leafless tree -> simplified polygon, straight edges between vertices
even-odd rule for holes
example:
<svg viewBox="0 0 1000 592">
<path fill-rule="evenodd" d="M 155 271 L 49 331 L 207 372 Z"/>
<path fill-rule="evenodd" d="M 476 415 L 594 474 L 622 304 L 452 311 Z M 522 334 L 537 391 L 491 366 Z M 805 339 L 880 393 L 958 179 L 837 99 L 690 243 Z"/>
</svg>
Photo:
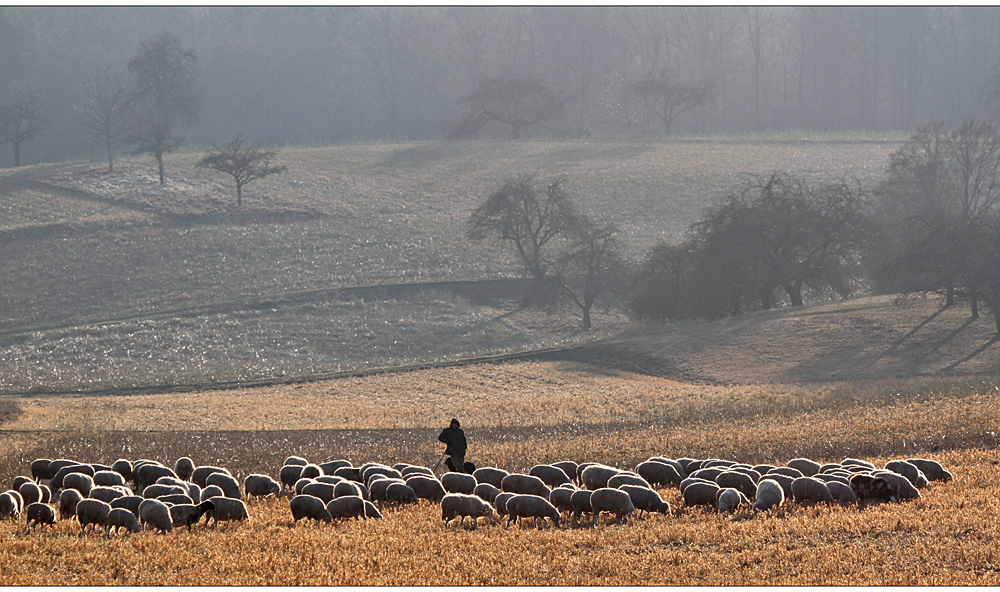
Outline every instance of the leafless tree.
<svg viewBox="0 0 1000 592">
<path fill-rule="evenodd" d="M 232 176 L 236 184 L 237 194 L 237 208 L 242 206 L 242 187 L 252 181 L 283 172 L 288 168 L 284 165 L 274 165 L 278 152 L 277 148 L 265 148 L 256 143 L 248 142 L 243 134 L 238 133 L 234 135 L 231 141 L 222 147 L 212 144 L 212 150 L 198 162 L 197 167 L 209 168 Z"/>
<path fill-rule="evenodd" d="M 82 82 L 80 92 L 74 102 L 74 111 L 77 123 L 91 141 L 99 142 L 105 147 L 108 163 L 108 171 L 113 172 L 113 146 L 127 137 L 132 123 L 129 116 L 133 113 L 130 101 L 130 87 L 126 72 L 114 70 L 102 70 L 92 74 Z"/>
<path fill-rule="evenodd" d="M 568 245 L 556 262 L 560 284 L 560 291 L 582 311 L 582 329 L 592 329 L 591 311 L 597 299 L 615 294 L 621 294 L 626 283 L 628 266 L 625 256 L 625 249 L 620 237 L 620 229 L 614 224 L 601 224 L 579 215 L 575 224 L 568 232 Z"/>
<path fill-rule="evenodd" d="M 0 143 L 11 144 L 14 149 L 14 167 L 20 167 L 20 148 L 23 143 L 36 139 L 42 134 L 46 123 L 41 114 L 42 103 L 37 93 L 33 91 L 23 92 L 24 93 L 15 94 L 0 104 Z"/>
<path fill-rule="evenodd" d="M 699 83 L 686 83 L 679 81 L 674 73 L 667 67 L 654 74 L 648 74 L 631 85 L 633 91 L 644 103 L 664 123 L 666 135 L 670 135 L 672 122 L 680 115 L 692 109 L 706 105 L 715 97 L 715 84 L 709 80 Z"/>
<path fill-rule="evenodd" d="M 563 107 L 566 99 L 550 89 L 538 76 L 508 72 L 499 76 L 483 78 L 475 91 L 466 95 L 459 102 L 467 107 L 467 114 L 455 125 L 451 134 L 452 138 L 470 137 L 491 123 L 498 123 L 510 128 L 509 139 L 519 139 L 527 128 L 536 126 L 556 131 L 546 123 L 557 115 Z"/>
</svg>

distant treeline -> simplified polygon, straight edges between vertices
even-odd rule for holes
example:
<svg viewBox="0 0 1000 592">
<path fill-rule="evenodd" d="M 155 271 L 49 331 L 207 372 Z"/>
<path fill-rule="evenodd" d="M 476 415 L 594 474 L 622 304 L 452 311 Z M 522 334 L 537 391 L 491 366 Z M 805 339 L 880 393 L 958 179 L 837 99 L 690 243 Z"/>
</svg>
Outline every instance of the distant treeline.
<svg viewBox="0 0 1000 592">
<path fill-rule="evenodd" d="M 90 145 L 73 118 L 82 83 L 96 71 L 124 68 L 142 43 L 169 31 L 198 59 L 194 69 L 205 107 L 186 142 L 200 148 L 242 132 L 256 141 L 274 145 L 470 137 L 657 137 L 671 133 L 721 134 L 788 129 L 822 130 L 911 129 L 922 122 L 941 119 L 954 126 L 968 116 L 986 117 L 997 104 L 997 68 L 1000 61 L 1000 8 L 966 6 L 836 7 L 130 7 L 0 7 L 0 96 L 34 93 L 40 103 L 45 133 L 21 147 L 23 164 L 86 157 L 101 158 L 100 146 Z M 1 166 L 14 163 L 7 149 L 0 152 Z M 502 112 L 516 102 L 515 113 Z"/>
</svg>

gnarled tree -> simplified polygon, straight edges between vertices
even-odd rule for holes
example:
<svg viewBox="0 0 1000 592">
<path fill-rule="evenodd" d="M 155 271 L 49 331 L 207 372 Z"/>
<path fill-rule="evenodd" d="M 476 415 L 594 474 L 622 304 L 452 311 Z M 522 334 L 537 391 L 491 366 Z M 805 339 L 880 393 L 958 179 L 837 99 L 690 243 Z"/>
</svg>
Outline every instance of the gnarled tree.
<svg viewBox="0 0 1000 592">
<path fill-rule="evenodd" d="M 459 101 L 468 107 L 468 114 L 454 125 L 449 137 L 454 139 L 471 137 L 491 123 L 496 123 L 510 128 L 509 139 L 519 139 L 525 130 L 533 126 L 555 131 L 547 122 L 556 116 L 564 106 L 565 99 L 550 89 L 538 76 L 512 73 L 506 73 L 499 76 L 483 78 L 473 92 L 466 95 Z"/>
<path fill-rule="evenodd" d="M 45 121 L 41 114 L 42 104 L 37 92 L 25 92 L 10 96 L 0 104 L 0 143 L 11 144 L 14 149 L 14 167 L 20 167 L 20 148 L 22 144 L 40 136 L 44 129 Z"/>
<path fill-rule="evenodd" d="M 234 135 L 231 141 L 222 147 L 212 144 L 212 150 L 198 162 L 197 167 L 208 168 L 230 175 L 235 181 L 237 192 L 237 208 L 242 206 L 242 188 L 251 181 L 262 179 L 271 175 L 281 173 L 287 170 L 287 166 L 273 164 L 279 151 L 275 148 L 265 148 L 256 143 L 248 142 L 244 134 L 239 133 Z"/>
</svg>

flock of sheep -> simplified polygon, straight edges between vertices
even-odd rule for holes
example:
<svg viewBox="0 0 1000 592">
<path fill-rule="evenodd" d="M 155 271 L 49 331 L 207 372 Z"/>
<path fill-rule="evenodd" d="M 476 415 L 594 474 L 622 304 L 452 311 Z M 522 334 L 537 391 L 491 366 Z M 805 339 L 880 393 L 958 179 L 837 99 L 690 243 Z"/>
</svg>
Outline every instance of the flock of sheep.
<svg viewBox="0 0 1000 592">
<path fill-rule="evenodd" d="M 357 466 L 344 459 L 315 464 L 293 455 L 280 468 L 278 481 L 260 473 L 246 476 L 241 484 L 225 467 L 195 465 L 188 457 L 179 458 L 172 468 L 151 460 L 117 460 L 111 465 L 84 463 L 66 459 L 37 459 L 30 464 L 31 477 L 16 476 L 10 489 L 0 494 L 0 518 L 19 520 L 24 514 L 28 533 L 60 520 L 77 520 L 82 538 L 90 526 L 103 528 L 107 537 L 123 530 L 128 533 L 149 529 L 162 534 L 199 523 L 203 516 L 206 524 L 249 519 L 245 498 L 289 495 L 293 524 L 303 519 L 328 522 L 339 519 L 382 519 L 380 508 L 419 503 L 422 498 L 440 506 L 445 526 L 458 519 L 460 528 L 468 517 L 473 530 L 481 517 L 495 524 L 506 517 L 506 528 L 527 517 L 540 527 L 546 517 L 557 527 L 565 514 L 575 523 L 586 513 L 593 527 L 604 512 L 623 522 L 644 512 L 670 514 L 670 506 L 653 487 L 678 486 L 685 506 L 707 506 L 724 513 L 771 510 L 790 500 L 798 504 L 827 503 L 859 504 L 917 499 L 931 481 L 951 481 L 954 477 L 937 462 L 925 459 L 892 460 L 881 469 L 864 460 L 850 459 L 824 465 L 805 458 L 792 459 L 784 466 L 742 464 L 730 460 L 652 457 L 628 471 L 601 464 L 566 461 L 533 467 L 525 475 L 491 467 L 476 469 L 472 474 L 449 472 L 438 478 L 432 468 L 404 463 L 389 466 L 375 462 Z"/>
</svg>

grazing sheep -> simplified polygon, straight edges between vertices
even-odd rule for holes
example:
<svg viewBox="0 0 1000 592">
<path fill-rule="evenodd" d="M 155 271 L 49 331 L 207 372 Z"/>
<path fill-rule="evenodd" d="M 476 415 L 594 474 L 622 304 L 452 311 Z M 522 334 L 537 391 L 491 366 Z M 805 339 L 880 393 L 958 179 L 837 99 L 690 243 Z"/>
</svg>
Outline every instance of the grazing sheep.
<svg viewBox="0 0 1000 592">
<path fill-rule="evenodd" d="M 834 470 L 840 469 L 843 466 L 839 463 L 828 463 L 821 465 L 819 473 L 828 473 Z"/>
<path fill-rule="evenodd" d="M 551 491 L 540 478 L 526 474 L 512 473 L 503 478 L 500 489 L 503 491 L 519 494 L 535 495 L 543 498 L 548 499 Z"/>
<path fill-rule="evenodd" d="M 367 488 L 360 484 L 355 482 L 345 480 L 334 485 L 334 499 L 345 496 L 351 495 L 363 498 L 364 500 L 367 496 Z"/>
<path fill-rule="evenodd" d="M 639 475 L 651 484 L 655 484 L 664 486 L 669 485 L 678 485 L 682 479 L 676 467 L 670 464 L 654 460 L 648 460 L 638 464 L 635 468 L 635 473 Z"/>
<path fill-rule="evenodd" d="M 187 488 L 175 485 L 156 484 L 152 484 L 143 489 L 141 494 L 143 498 L 152 499 L 167 495 L 174 495 L 176 494 L 187 495 Z"/>
<path fill-rule="evenodd" d="M 842 465 L 860 466 L 870 470 L 876 469 L 875 465 L 870 462 L 859 459 L 849 458 L 845 458 L 839 463 Z"/>
<path fill-rule="evenodd" d="M 155 483 L 160 477 L 169 476 L 176 478 L 177 476 L 171 468 L 158 464 L 148 464 L 144 464 L 133 471 L 133 490 L 140 491 L 144 489 L 148 486 Z"/>
<path fill-rule="evenodd" d="M 25 483 L 35 483 L 37 484 L 35 480 L 26 476 L 19 475 L 14 478 L 12 482 L 11 489 L 17 490 Z"/>
<path fill-rule="evenodd" d="M 477 469 L 473 472 L 473 476 L 478 483 L 487 483 L 500 489 L 503 478 L 510 474 L 508 471 L 493 467 L 482 467 Z"/>
<path fill-rule="evenodd" d="M 737 490 L 747 498 L 751 498 L 755 496 L 757 487 L 756 484 L 751 477 L 741 472 L 735 471 L 726 471 L 715 477 L 715 482 L 721 488 L 732 488 Z"/>
<path fill-rule="evenodd" d="M 627 523 L 628 517 L 636 515 L 636 509 L 629 494 L 622 490 L 610 488 L 600 488 L 592 492 L 590 500 L 592 508 L 592 518 L 591 527 L 595 526 L 598 518 L 601 512 L 615 513 L 617 519 Z"/>
<path fill-rule="evenodd" d="M 193 474 L 195 467 L 194 461 L 188 457 L 181 457 L 176 460 L 173 470 L 178 478 L 184 481 L 190 480 Z"/>
<path fill-rule="evenodd" d="M 368 490 L 370 491 L 373 484 L 379 481 L 397 479 L 395 478 L 380 474 L 375 474 L 370 476 L 370 477 L 366 484 Z"/>
<path fill-rule="evenodd" d="M 225 497 L 224 493 L 220 487 L 213 485 L 204 488 L 201 492 L 201 500 L 203 501 L 211 498 L 218 497 Z"/>
<path fill-rule="evenodd" d="M 143 500 L 145 499 L 139 496 L 131 495 L 118 498 L 110 502 L 110 505 L 113 509 L 118 508 L 126 509 L 138 516 L 138 510 L 139 506 Z"/>
<path fill-rule="evenodd" d="M 301 519 L 309 519 L 317 522 L 321 520 L 327 523 L 332 522 L 332 517 L 325 504 L 322 500 L 314 496 L 308 495 L 297 495 L 290 500 L 290 508 L 293 518 L 293 522 L 296 523 Z"/>
<path fill-rule="evenodd" d="M 174 527 L 169 508 L 166 504 L 158 500 L 152 499 L 146 499 L 139 505 L 138 521 L 144 528 L 148 527 L 156 531 L 162 535 L 172 531 Z"/>
<path fill-rule="evenodd" d="M 110 487 L 126 485 L 126 479 L 120 473 L 113 471 L 97 471 L 93 477 L 93 484 L 96 486 Z"/>
<path fill-rule="evenodd" d="M 627 484 L 619 486 L 619 489 L 628 494 L 631 499 L 633 504 L 637 511 L 637 515 L 643 511 L 648 513 L 655 512 L 666 515 L 670 515 L 670 507 L 669 503 L 663 500 L 658 493 L 648 488 Z"/>
<path fill-rule="evenodd" d="M 295 465 L 285 464 L 279 471 L 279 479 L 281 483 L 283 492 L 285 489 L 292 490 L 295 484 L 301 477 L 301 472 L 304 465 Z"/>
<path fill-rule="evenodd" d="M 826 484 L 836 502 L 843 504 L 858 504 L 858 498 L 848 483 L 837 481 L 825 481 Z"/>
<path fill-rule="evenodd" d="M 581 475 L 581 482 L 584 488 L 590 490 L 594 490 L 607 487 L 609 479 L 621 472 L 620 470 L 609 466 L 593 464 L 585 468 Z"/>
<path fill-rule="evenodd" d="M 163 476 L 158 479 L 153 485 L 168 485 L 182 488 L 186 489 L 188 484 L 189 483 L 178 478 L 170 476 Z"/>
<path fill-rule="evenodd" d="M 527 473 L 532 476 L 537 477 L 548 487 L 553 488 L 565 483 L 573 483 L 573 480 L 561 468 L 550 465 L 534 465 Z"/>
<path fill-rule="evenodd" d="M 693 478 L 702 479 L 714 482 L 716 478 L 719 475 L 727 471 L 727 467 L 720 467 L 704 467 L 688 474 L 688 478 Z"/>
<path fill-rule="evenodd" d="M 435 476 L 433 472 L 429 467 L 413 465 L 409 465 L 400 469 L 398 469 L 403 478 L 411 474 L 422 474 L 431 476 Z"/>
<path fill-rule="evenodd" d="M 730 472 L 736 472 L 741 473 L 747 475 L 751 479 L 755 486 L 763 476 L 758 472 L 753 469 L 748 467 L 739 466 L 735 466 L 730 468 Z"/>
<path fill-rule="evenodd" d="M 767 473 L 772 469 L 777 468 L 773 465 L 767 464 L 759 464 L 750 468 L 762 476 Z"/>
<path fill-rule="evenodd" d="M 920 458 L 911 458 L 906 461 L 918 468 L 925 476 L 930 481 L 942 481 L 946 482 L 953 481 L 954 477 L 951 473 L 944 469 L 942 465 L 938 462 L 933 460 Z"/>
<path fill-rule="evenodd" d="M 832 505 L 835 501 L 828 487 L 823 481 L 810 477 L 798 477 L 792 483 L 792 487 L 793 499 L 795 503 L 806 504 L 824 502 Z"/>
<path fill-rule="evenodd" d="M 892 485 L 884 478 L 859 473 L 852 476 L 850 480 L 850 485 L 859 500 L 864 501 L 893 501 L 896 497 L 896 492 Z"/>
<path fill-rule="evenodd" d="M 920 499 L 922 496 L 916 487 L 903 475 L 887 470 L 882 470 L 874 472 L 873 476 L 884 479 L 891 485 L 896 494 L 896 500 L 903 500 Z"/>
<path fill-rule="evenodd" d="M 133 464 L 126 459 L 117 459 L 112 465 L 112 470 L 120 474 L 126 481 L 126 482 L 132 479 Z"/>
<path fill-rule="evenodd" d="M 365 517 L 368 519 L 375 519 L 379 520 L 383 519 L 383 516 L 371 501 L 365 500 Z"/>
<path fill-rule="evenodd" d="M 553 463 L 550 465 L 561 469 L 569 477 L 571 481 L 575 483 L 577 474 L 578 464 L 572 461 L 561 461 Z"/>
<path fill-rule="evenodd" d="M 403 478 L 403 475 L 398 471 L 387 466 L 381 465 L 376 465 L 371 467 L 370 467 L 360 473 L 361 478 L 356 480 L 362 483 L 366 483 L 371 476 L 377 474 L 381 474 L 390 477 L 399 478 Z"/>
<path fill-rule="evenodd" d="M 325 475 L 333 475 L 338 468 L 345 467 L 353 467 L 352 463 L 348 460 L 344 459 L 340 459 L 336 460 L 328 461 L 318 464 L 318 465 Z"/>
<path fill-rule="evenodd" d="M 73 473 L 83 473 L 92 476 L 94 473 L 93 468 L 88 465 L 77 463 L 64 465 L 58 469 L 50 480 L 48 484 L 51 490 L 55 491 L 63 489 L 63 480 L 66 475 Z M 59 461 L 53 461 L 54 464 Z"/>
<path fill-rule="evenodd" d="M 123 487 L 114 487 L 96 486 L 91 489 L 88 497 L 100 500 L 110 504 L 111 501 L 120 497 L 124 497 L 126 494 Z M 63 492 L 70 491 L 70 489 L 64 489 Z"/>
<path fill-rule="evenodd" d="M 790 467 L 775 467 L 767 472 L 761 477 L 768 477 L 772 475 L 784 475 L 796 479 L 804 476 L 800 470 Z"/>
<path fill-rule="evenodd" d="M 708 480 L 700 478 L 694 477 L 687 477 L 681 481 L 678 487 L 682 495 L 685 489 L 692 484 L 697 483 L 704 483 L 718 486 L 717 485 L 714 480 Z"/>
<path fill-rule="evenodd" d="M 686 457 L 675 459 L 678 464 L 680 464 L 684 471 L 687 476 L 690 476 L 691 473 L 701 468 L 701 460 Z"/>
<path fill-rule="evenodd" d="M 506 511 L 507 519 L 505 528 L 509 527 L 512 522 L 516 524 L 519 518 L 526 517 L 532 517 L 539 528 L 538 518 L 550 518 L 554 526 L 558 527 L 560 519 L 559 511 L 546 499 L 539 496 L 527 494 L 515 494 L 506 501 Z"/>
<path fill-rule="evenodd" d="M 501 492 L 494 499 L 493 505 L 499 517 L 507 516 L 506 502 L 517 494 Z"/>
<path fill-rule="evenodd" d="M 227 475 L 231 473 L 225 468 L 214 466 L 205 466 L 200 466 L 195 468 L 191 476 L 191 481 L 197 484 L 203 489 L 210 484 L 206 481 L 210 475 L 219 473 Z"/>
<path fill-rule="evenodd" d="M 94 487 L 94 482 L 92 477 L 83 473 L 70 473 L 65 476 L 63 482 L 63 489 L 70 488 L 77 489 L 84 497 L 88 497 L 92 488 Z"/>
<path fill-rule="evenodd" d="M 783 491 L 785 499 L 792 499 L 793 497 L 791 486 L 795 478 L 779 473 L 770 473 L 763 476 L 762 479 L 769 479 L 774 481 L 779 484 Z"/>
<path fill-rule="evenodd" d="M 216 497 L 211 500 L 215 507 L 207 513 L 206 526 L 213 520 L 216 527 L 220 521 L 230 521 L 249 520 L 249 514 L 243 501 L 237 499 L 226 497 Z"/>
<path fill-rule="evenodd" d="M 582 474 L 584 470 L 589 467 L 599 463 L 584 462 L 577 465 L 577 471 L 575 477 L 575 483 L 578 485 L 582 485 Z"/>
<path fill-rule="evenodd" d="M 219 487 L 223 490 L 225 497 L 236 499 L 242 499 L 242 491 L 239 483 L 235 478 L 228 474 L 218 473 L 211 473 L 206 479 L 207 486 L 215 485 Z"/>
<path fill-rule="evenodd" d="M 30 465 L 30 470 L 33 480 L 37 482 L 43 479 L 47 480 L 51 478 L 54 473 L 50 473 L 48 469 L 53 460 L 45 458 L 40 458 L 32 461 Z"/>
<path fill-rule="evenodd" d="M 186 527 L 190 533 L 192 525 L 198 523 L 203 515 L 215 508 L 214 501 L 207 500 L 198 504 L 177 504 L 169 507 L 170 514 L 172 523 L 175 528 Z"/>
<path fill-rule="evenodd" d="M 812 477 L 821 480 L 828 484 L 832 482 L 836 482 L 841 483 L 845 485 L 849 485 L 849 479 L 850 478 L 834 474 L 824 473 L 818 473 Z"/>
<path fill-rule="evenodd" d="M 300 478 L 304 478 L 313 479 L 322 475 L 323 475 L 322 469 L 318 465 L 312 464 L 308 464 L 303 466 L 300 474 Z"/>
<path fill-rule="evenodd" d="M 286 458 L 282 465 L 286 466 L 288 465 L 303 466 L 310 463 L 304 458 L 297 456 L 292 455 Z"/>
<path fill-rule="evenodd" d="M 56 522 L 55 513 L 50 505 L 39 502 L 29 503 L 25 510 L 25 514 L 27 521 L 28 531 L 33 532 L 36 526 L 41 525 L 54 525 Z"/>
<path fill-rule="evenodd" d="M 749 499 L 738 489 L 727 487 L 719 490 L 716 501 L 717 505 L 717 511 L 720 513 L 733 513 L 741 506 L 750 504 Z"/>
<path fill-rule="evenodd" d="M 407 504 L 417 504 L 419 500 L 419 495 L 407 482 L 403 481 L 392 480 L 386 488 L 384 496 L 385 504 L 389 505 L 398 504 L 404 505 Z"/>
<path fill-rule="evenodd" d="M 16 498 L 12 494 L 17 492 L 8 491 L 0 494 L 0 518 L 5 519 L 12 518 L 16 521 L 19 521 L 21 512 L 20 505 Z M 73 491 L 79 495 L 78 492 Z"/>
<path fill-rule="evenodd" d="M 357 496 L 344 496 L 333 500 L 326 504 L 326 508 L 334 519 L 345 519 L 353 517 L 356 520 L 367 519 L 365 511 L 365 501 L 361 498 Z"/>
<path fill-rule="evenodd" d="M 393 483 L 399 483 L 405 485 L 405 481 L 401 479 L 383 478 L 372 482 L 369 490 L 369 494 L 372 501 L 381 503 L 385 503 L 386 497 L 386 492 L 389 485 Z"/>
<path fill-rule="evenodd" d="M 334 499 L 336 486 L 331 484 L 313 481 L 304 486 L 296 495 L 311 495 L 320 499 L 325 503 L 327 503 Z"/>
<path fill-rule="evenodd" d="M 99 526 L 103 528 L 106 526 L 107 518 L 112 508 L 108 503 L 94 499 L 81 499 L 76 506 L 76 516 L 81 528 L 80 537 L 83 537 L 89 525 L 94 525 L 94 530 Z"/>
<path fill-rule="evenodd" d="M 441 477 L 441 483 L 447 493 L 460 493 L 468 495 L 472 494 L 477 484 L 476 478 L 472 475 L 464 473 L 448 472 Z"/>
<path fill-rule="evenodd" d="M 594 491 L 588 490 L 579 490 L 572 492 L 571 499 L 572 519 L 575 524 L 583 512 L 592 513 L 591 497 Z"/>
<path fill-rule="evenodd" d="M 254 497 L 258 497 L 262 498 L 271 495 L 276 497 L 280 494 L 281 486 L 268 475 L 258 474 L 250 474 L 244 480 L 244 489 L 248 498 Z"/>
<path fill-rule="evenodd" d="M 723 459 L 713 458 L 705 460 L 702 464 L 702 468 L 708 468 L 715 467 L 728 468 L 733 466 L 737 464 L 735 461 Z"/>
<path fill-rule="evenodd" d="M 352 466 L 341 466 L 334 469 L 330 474 L 345 480 L 349 480 L 357 482 L 361 482 L 362 478 L 360 469 Z"/>
<path fill-rule="evenodd" d="M 488 517 L 495 525 L 497 522 L 493 515 L 495 511 L 492 505 L 476 496 L 459 493 L 449 493 L 441 501 L 442 517 L 446 527 L 455 517 L 461 517 L 459 527 L 463 526 L 466 517 L 471 517 L 472 529 L 476 529 L 479 517 Z"/>
<path fill-rule="evenodd" d="M 560 486 L 552 490 L 550 494 L 549 500 L 556 509 L 560 511 L 560 513 L 572 511 L 572 495 L 579 490 L 574 487 L 573 488 Z"/>
<path fill-rule="evenodd" d="M 139 524 L 136 515 L 124 508 L 112 508 L 109 512 L 106 521 L 105 528 L 106 536 L 110 537 L 113 532 L 117 534 L 121 529 L 125 529 L 127 535 L 131 533 L 141 532 L 142 528 Z"/>
<path fill-rule="evenodd" d="M 756 500 L 753 506 L 754 511 L 766 511 L 779 506 L 783 503 L 785 499 L 784 490 L 778 482 L 770 478 L 763 478 L 758 483 L 756 493 Z"/>
<path fill-rule="evenodd" d="M 799 471 L 802 475 L 811 477 L 820 472 L 822 465 L 810 459 L 804 458 L 796 458 L 787 462 L 786 465 Z"/>
<path fill-rule="evenodd" d="M 912 485 L 919 489 L 928 488 L 929 481 L 921 470 L 913 464 L 903 460 L 894 460 L 886 463 L 884 469 L 904 476 L 910 481 Z"/>
<path fill-rule="evenodd" d="M 418 497 L 422 499 L 427 499 L 436 503 L 441 501 L 446 493 L 441 483 L 438 479 L 424 475 L 414 474 L 405 479 L 407 485 L 412 488 Z"/>
<path fill-rule="evenodd" d="M 714 508 L 716 504 L 716 496 L 720 488 L 716 483 L 712 482 L 695 481 L 686 486 L 682 493 L 685 507 L 702 505 L 709 506 Z"/>
<path fill-rule="evenodd" d="M 628 472 L 620 472 L 608 480 L 607 487 L 612 488 L 618 488 L 623 485 L 632 485 L 652 489 L 652 486 L 644 479 L 640 476 L 636 474 Z"/>
<path fill-rule="evenodd" d="M 32 481 L 29 481 L 20 485 L 17 490 L 26 505 L 38 502 L 41 502 L 42 496 L 43 494 L 40 486 Z"/>
</svg>

